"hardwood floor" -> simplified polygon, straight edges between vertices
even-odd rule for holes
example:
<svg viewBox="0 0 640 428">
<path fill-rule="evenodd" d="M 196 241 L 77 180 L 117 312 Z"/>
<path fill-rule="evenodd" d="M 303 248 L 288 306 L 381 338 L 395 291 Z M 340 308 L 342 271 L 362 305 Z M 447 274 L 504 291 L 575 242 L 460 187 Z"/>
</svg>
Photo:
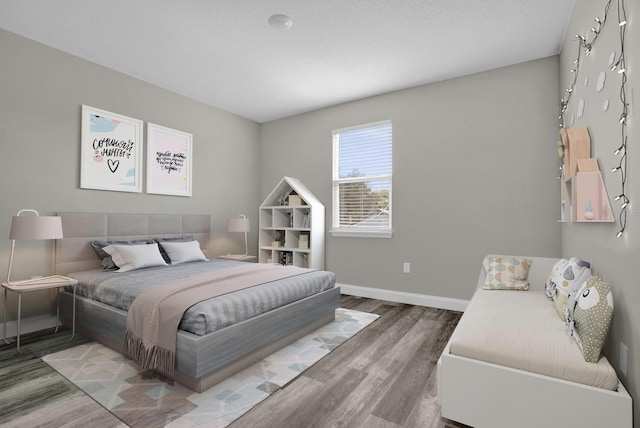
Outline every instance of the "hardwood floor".
<svg viewBox="0 0 640 428">
<path fill-rule="evenodd" d="M 341 307 L 379 314 L 379 319 L 304 372 L 300 376 L 233 423 L 230 428 L 257 427 L 383 427 L 387 428 L 410 427 L 438 428 L 463 426 L 440 417 L 440 409 L 436 402 L 436 363 L 462 313 L 342 295 Z"/>
<path fill-rule="evenodd" d="M 372 427 L 396 428 L 400 427 L 449 428 L 464 426 L 441 418 L 436 399 L 436 362 L 451 333 L 459 320 L 461 313 L 370 299 L 342 296 L 341 307 L 379 314 L 380 318 L 232 424 L 230 428 L 261 427 Z M 41 360 L 44 355 L 86 342 L 81 336 L 69 342 L 70 333 L 65 331 L 54 334 L 50 331 L 23 336 L 21 355 L 16 352 L 14 344 L 0 346 L 0 427 L 71 427 L 82 426 L 119 427 L 123 424 Z"/>
<path fill-rule="evenodd" d="M 0 345 L 0 426 L 21 428 L 30 427 L 76 427 L 80 426 L 91 427 L 126 427 L 120 420 L 115 417 L 41 360 L 42 356 L 88 342 L 89 341 L 77 335 L 73 340 L 69 341 L 71 334 L 67 329 L 54 334 L 52 329 L 21 336 L 21 354 L 16 351 L 14 342 Z"/>
</svg>

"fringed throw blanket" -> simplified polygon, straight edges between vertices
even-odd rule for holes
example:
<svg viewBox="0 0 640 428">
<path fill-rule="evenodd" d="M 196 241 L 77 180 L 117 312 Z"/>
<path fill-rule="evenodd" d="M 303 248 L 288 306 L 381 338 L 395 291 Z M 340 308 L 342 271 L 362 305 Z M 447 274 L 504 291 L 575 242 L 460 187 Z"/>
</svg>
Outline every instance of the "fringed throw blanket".
<svg viewBox="0 0 640 428">
<path fill-rule="evenodd" d="M 129 309 L 127 316 L 127 326 L 125 336 L 125 352 L 138 362 L 143 369 L 154 369 L 170 375 L 175 371 L 175 349 L 178 326 L 185 311 L 194 304 L 207 299 L 273 281 L 306 273 L 311 270 L 290 266 L 284 267 L 275 265 L 255 264 L 246 263 L 241 265 L 180 280 L 148 290 L 136 297 Z"/>
</svg>

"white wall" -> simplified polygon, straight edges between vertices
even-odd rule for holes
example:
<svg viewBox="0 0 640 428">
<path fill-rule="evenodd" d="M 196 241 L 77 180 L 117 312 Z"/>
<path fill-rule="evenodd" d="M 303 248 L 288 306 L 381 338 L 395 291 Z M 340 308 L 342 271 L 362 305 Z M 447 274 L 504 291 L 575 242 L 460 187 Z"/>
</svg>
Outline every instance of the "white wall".
<svg viewBox="0 0 640 428">
<path fill-rule="evenodd" d="M 558 200 L 559 191 L 555 150 L 558 108 L 558 57 L 544 59 L 340 105 L 267 123 L 261 125 L 261 195 L 266 196 L 284 174 L 298 178 L 327 206 L 327 231 L 331 224 L 331 130 L 388 119 L 393 123 L 393 218 L 394 236 L 390 239 L 332 237 L 327 233 L 326 268 L 335 272 L 339 283 L 468 300 L 471 296 L 484 255 L 488 253 L 559 256 L 561 251 Z M 411 274 L 401 273 L 404 261 L 411 263 Z"/>
<path fill-rule="evenodd" d="M 85 211 L 210 214 L 212 218 L 212 241 L 209 249 L 214 255 L 240 251 L 244 244 L 242 234 L 227 234 L 226 227 L 227 218 L 243 213 L 256 220 L 259 194 L 256 184 L 259 180 L 258 137 L 259 124 L 203 104 L 0 29 L 0 141 L 2 164 L 0 186 L 0 278 L 5 278 L 9 251 L 8 233 L 12 215 L 22 208 L 33 208 L 44 214 L 59 211 Z M 193 133 L 193 196 L 189 198 L 168 196 L 80 189 L 80 125 L 82 104 L 88 105 L 187 132 Z M 12 278 L 18 279 L 50 273 L 51 243 L 22 241 L 18 243 Z M 49 292 L 25 294 L 23 316 L 46 313 L 49 305 Z M 9 320 L 16 316 L 15 298 L 12 294 L 10 302 Z M 251 245 L 256 246 L 256 232 L 251 232 Z"/>
<path fill-rule="evenodd" d="M 562 225 L 563 247 L 562 252 L 565 257 L 577 256 L 592 263 L 593 270 L 612 286 L 614 294 L 614 320 L 605 349 L 606 355 L 617 370 L 620 378 L 634 398 L 634 413 L 636 424 L 640 421 L 640 365 L 640 313 L 638 309 L 640 301 L 640 200 L 640 157 L 638 131 L 638 91 L 640 87 L 640 29 L 637 19 L 640 15 L 640 2 L 625 0 L 628 19 L 625 48 L 628 76 L 627 86 L 630 94 L 634 92 L 635 99 L 630 108 L 633 112 L 628 121 L 628 161 L 626 193 L 632 201 L 629 206 L 627 230 L 621 238 L 616 237 L 620 224 L 602 224 L 568 223 Z M 611 53 L 621 54 L 616 0 L 611 5 L 608 21 L 590 56 L 583 55 L 575 90 L 566 114 L 567 120 L 566 126 L 571 127 L 571 115 L 575 118 L 574 127 L 588 127 L 592 144 L 592 156 L 598 159 L 612 205 L 615 214 L 620 212 L 619 203 L 612 199 L 621 192 L 620 176 L 610 170 L 619 164 L 619 157 L 613 154 L 621 142 L 621 133 L 618 121 L 622 110 L 619 96 L 621 77 L 617 72 L 611 71 L 608 65 Z M 593 0 L 576 1 L 572 18 L 561 54 L 560 70 L 562 97 L 567 96 L 564 90 L 570 86 L 574 76 L 570 71 L 577 54 L 576 34 L 587 35 L 592 39 L 591 29 L 595 24 L 594 18 L 603 18 L 605 2 Z M 619 369 L 620 341 L 628 346 L 629 373 L 625 375 Z M 599 93 L 596 89 L 596 83 L 602 70 L 606 74 L 605 88 Z M 584 100 L 585 107 L 583 117 L 577 118 L 577 107 L 580 99 Z M 606 99 L 610 101 L 609 110 L 605 112 L 601 109 Z M 590 79 L 585 87 L 585 78 Z"/>
</svg>

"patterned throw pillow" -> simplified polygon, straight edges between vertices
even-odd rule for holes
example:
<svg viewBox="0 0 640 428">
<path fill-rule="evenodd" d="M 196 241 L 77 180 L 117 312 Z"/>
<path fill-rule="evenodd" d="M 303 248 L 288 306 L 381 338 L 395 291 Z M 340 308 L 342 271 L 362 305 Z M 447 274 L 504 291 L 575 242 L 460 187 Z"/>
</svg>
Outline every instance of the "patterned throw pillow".
<svg viewBox="0 0 640 428">
<path fill-rule="evenodd" d="M 511 257 L 486 257 L 482 263 L 486 273 L 486 280 L 483 289 L 492 290 L 528 290 L 529 284 L 527 280 L 529 269 L 532 263 L 531 259 Z"/>
<path fill-rule="evenodd" d="M 573 315 L 573 319 L 570 324 L 573 335 L 581 350 L 586 361 L 596 363 L 599 361 L 602 348 L 607 337 L 613 317 L 613 312 L 614 308 L 612 291 L 609 285 L 596 276 L 592 276 L 587 280 L 586 285 L 577 298 L 576 305 Z"/>
<path fill-rule="evenodd" d="M 569 310 L 571 313 L 573 309 L 573 305 L 568 305 L 569 296 L 576 296 L 580 291 L 584 285 L 586 280 L 591 276 L 590 263 L 579 259 L 574 256 L 565 263 L 557 262 L 550 277 L 547 282 L 548 286 L 546 288 L 547 295 L 551 294 L 553 300 L 557 311 L 562 320 L 566 320 L 565 309 Z"/>
<path fill-rule="evenodd" d="M 561 277 L 561 275 L 569 261 L 570 260 L 564 259 L 559 259 L 554 265 L 546 282 L 545 283 L 545 293 L 549 300 L 553 300 L 553 299 L 557 285 L 556 283 L 557 279 Z"/>
</svg>

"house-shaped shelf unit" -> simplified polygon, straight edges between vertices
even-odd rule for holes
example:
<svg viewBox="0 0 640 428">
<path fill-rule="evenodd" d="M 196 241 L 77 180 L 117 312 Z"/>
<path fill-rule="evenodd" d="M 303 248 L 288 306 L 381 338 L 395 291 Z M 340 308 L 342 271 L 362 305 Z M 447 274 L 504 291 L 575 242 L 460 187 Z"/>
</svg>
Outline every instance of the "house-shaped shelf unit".
<svg viewBox="0 0 640 428">
<path fill-rule="evenodd" d="M 258 263 L 278 263 L 316 269 L 324 269 L 325 238 L 325 207 L 298 179 L 285 176 L 266 198 L 260 206 L 259 219 L 259 240 Z"/>
</svg>

